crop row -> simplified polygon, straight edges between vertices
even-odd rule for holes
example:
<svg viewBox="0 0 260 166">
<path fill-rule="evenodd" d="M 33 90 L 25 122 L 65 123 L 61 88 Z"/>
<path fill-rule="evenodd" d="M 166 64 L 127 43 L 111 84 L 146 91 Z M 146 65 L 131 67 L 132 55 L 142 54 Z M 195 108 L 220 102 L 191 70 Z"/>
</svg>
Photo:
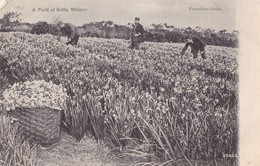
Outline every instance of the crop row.
<svg viewBox="0 0 260 166">
<path fill-rule="evenodd" d="M 80 40 L 79 46 L 75 47 L 66 45 L 58 41 L 52 35 L 33 35 L 21 33 L 1 33 L 0 40 L 1 75 L 9 82 L 43 79 L 58 84 L 62 84 L 68 91 L 67 109 L 63 112 L 63 124 L 70 133 L 78 140 L 82 139 L 86 133 L 90 133 L 98 140 L 108 140 L 120 149 L 124 148 L 136 154 L 166 162 L 175 162 L 181 158 L 189 162 L 193 160 L 210 160 L 221 159 L 222 154 L 232 154 L 237 152 L 237 78 L 236 74 L 237 70 L 237 53 L 236 49 L 209 46 L 206 61 L 199 59 L 193 60 L 189 53 L 182 57 L 178 55 L 182 45 L 174 44 L 144 43 L 141 50 L 131 50 L 127 48 L 128 43 L 121 40 L 113 40 L 86 38 Z M 221 76 L 216 74 L 217 72 L 235 74 L 230 77 Z M 207 69 L 215 73 L 208 74 Z"/>
</svg>

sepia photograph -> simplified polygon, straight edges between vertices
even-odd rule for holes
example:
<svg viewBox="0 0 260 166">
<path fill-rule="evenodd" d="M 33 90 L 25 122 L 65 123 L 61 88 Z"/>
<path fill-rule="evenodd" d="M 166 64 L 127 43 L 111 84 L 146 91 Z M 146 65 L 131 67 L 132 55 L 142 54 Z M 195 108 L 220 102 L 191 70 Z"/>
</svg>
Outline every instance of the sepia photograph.
<svg viewBox="0 0 260 166">
<path fill-rule="evenodd" d="M 52 0 L 8 0 L 0 10 L 0 166 L 239 166 L 239 61 L 239 39 L 240 33 L 237 23 L 237 1 L 213 0 L 95 0 Z"/>
</svg>

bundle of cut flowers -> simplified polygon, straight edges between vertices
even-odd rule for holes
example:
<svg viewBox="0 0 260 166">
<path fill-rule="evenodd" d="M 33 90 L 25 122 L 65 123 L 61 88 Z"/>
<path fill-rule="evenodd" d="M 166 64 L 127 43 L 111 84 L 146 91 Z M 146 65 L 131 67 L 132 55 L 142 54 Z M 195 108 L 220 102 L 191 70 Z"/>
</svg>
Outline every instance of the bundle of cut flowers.
<svg viewBox="0 0 260 166">
<path fill-rule="evenodd" d="M 61 86 L 63 85 L 58 85 L 54 84 L 51 82 L 46 82 L 43 80 L 36 80 L 32 81 L 28 81 L 20 83 L 16 83 L 14 84 L 3 92 L 3 106 L 6 111 L 15 110 L 15 108 L 49 108 L 57 110 L 64 110 L 65 106 L 65 102 L 67 97 L 66 89 Z"/>
</svg>

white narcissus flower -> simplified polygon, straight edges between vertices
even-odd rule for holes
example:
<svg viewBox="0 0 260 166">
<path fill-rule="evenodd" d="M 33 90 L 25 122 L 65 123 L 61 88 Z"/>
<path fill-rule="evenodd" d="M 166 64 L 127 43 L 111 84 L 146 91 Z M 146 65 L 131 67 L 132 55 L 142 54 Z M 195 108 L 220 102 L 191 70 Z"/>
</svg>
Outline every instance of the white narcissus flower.
<svg viewBox="0 0 260 166">
<path fill-rule="evenodd" d="M 27 81 L 22 83 L 16 83 L 8 89 L 6 89 L 3 93 L 4 101 L 3 99 L 3 104 L 4 108 L 8 111 L 15 109 L 17 107 L 25 107 L 29 108 L 48 107 L 53 109 L 62 110 L 64 109 L 66 97 L 67 95 L 65 89 L 60 84 L 59 86 L 52 83 L 45 82 L 44 80 L 36 80 L 31 82 Z"/>
</svg>

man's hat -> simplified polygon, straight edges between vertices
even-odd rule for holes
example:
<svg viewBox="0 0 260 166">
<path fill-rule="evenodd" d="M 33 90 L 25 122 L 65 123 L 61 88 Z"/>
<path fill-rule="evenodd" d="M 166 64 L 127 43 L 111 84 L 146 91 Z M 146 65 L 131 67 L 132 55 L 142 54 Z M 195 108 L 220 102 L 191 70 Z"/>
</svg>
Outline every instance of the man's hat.
<svg viewBox="0 0 260 166">
<path fill-rule="evenodd" d="M 135 20 L 138 21 L 141 19 L 137 17 L 136 18 L 135 16 Z"/>
<path fill-rule="evenodd" d="M 57 25 L 59 26 L 63 25 L 63 22 L 62 21 L 58 21 Z"/>
</svg>

